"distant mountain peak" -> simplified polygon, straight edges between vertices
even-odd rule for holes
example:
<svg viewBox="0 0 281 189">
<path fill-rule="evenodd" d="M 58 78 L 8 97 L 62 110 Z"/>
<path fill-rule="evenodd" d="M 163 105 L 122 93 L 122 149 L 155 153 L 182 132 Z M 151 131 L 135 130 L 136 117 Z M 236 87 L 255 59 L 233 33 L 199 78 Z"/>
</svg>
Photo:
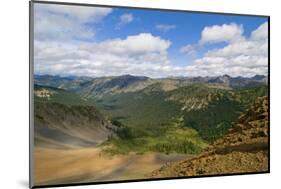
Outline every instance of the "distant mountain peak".
<svg viewBox="0 0 281 189">
<path fill-rule="evenodd" d="M 257 80 L 261 80 L 267 77 L 263 75 L 256 75 L 251 78 Z"/>
<path fill-rule="evenodd" d="M 221 77 L 230 78 L 232 77 L 226 74 L 225 74 Z"/>
<path fill-rule="evenodd" d="M 143 79 L 147 79 L 150 77 L 143 76 L 139 76 L 127 74 L 118 76 L 114 77 L 116 78 L 122 78 L 126 79 L 135 78 Z"/>
</svg>

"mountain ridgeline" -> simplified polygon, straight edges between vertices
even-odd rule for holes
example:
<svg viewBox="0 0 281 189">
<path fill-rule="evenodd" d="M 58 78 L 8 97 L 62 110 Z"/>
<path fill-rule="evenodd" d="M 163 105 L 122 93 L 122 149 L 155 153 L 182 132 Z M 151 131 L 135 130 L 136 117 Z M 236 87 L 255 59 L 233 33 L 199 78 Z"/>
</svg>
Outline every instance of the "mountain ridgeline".
<svg viewBox="0 0 281 189">
<path fill-rule="evenodd" d="M 198 154 L 207 146 L 225 135 L 235 122 L 257 99 L 268 95 L 267 76 L 258 75 L 250 78 L 238 77 L 231 77 L 227 75 L 216 77 L 187 77 L 154 79 L 142 76 L 135 76 L 129 75 L 93 78 L 89 77 L 66 77 L 46 75 L 34 75 L 35 119 L 36 145 L 63 146 L 100 146 L 107 152 L 114 154 L 125 154 L 130 152 L 143 153 L 150 151 L 168 153 L 175 153 Z M 65 145 L 63 141 L 67 141 Z"/>
</svg>

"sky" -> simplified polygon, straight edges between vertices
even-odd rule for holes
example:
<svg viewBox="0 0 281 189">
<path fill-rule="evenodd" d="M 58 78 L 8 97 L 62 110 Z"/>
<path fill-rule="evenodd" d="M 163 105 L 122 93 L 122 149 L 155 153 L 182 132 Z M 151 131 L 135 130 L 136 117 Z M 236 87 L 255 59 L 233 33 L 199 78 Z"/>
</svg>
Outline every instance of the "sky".
<svg viewBox="0 0 281 189">
<path fill-rule="evenodd" d="M 251 77 L 255 75 L 268 75 L 268 25 L 266 17 L 244 16 L 187 12 L 166 11 L 142 9 L 114 8 L 45 4 L 35 3 L 34 12 L 34 73 L 41 75 L 45 74 L 67 76 L 89 76 L 94 77 L 123 75 L 127 74 L 157 78 L 183 76 L 187 77 L 202 76 L 218 76 L 227 74 L 233 77 L 241 76 L 246 77 Z"/>
</svg>

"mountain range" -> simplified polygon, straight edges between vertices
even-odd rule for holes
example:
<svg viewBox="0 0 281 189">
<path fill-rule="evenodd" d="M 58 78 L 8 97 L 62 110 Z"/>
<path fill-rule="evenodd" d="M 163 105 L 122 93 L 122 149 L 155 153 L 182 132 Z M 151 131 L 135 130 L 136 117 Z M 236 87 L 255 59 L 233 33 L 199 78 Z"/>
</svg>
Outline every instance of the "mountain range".
<svg viewBox="0 0 281 189">
<path fill-rule="evenodd" d="M 206 140 L 214 140 L 225 132 L 238 115 L 251 105 L 257 97 L 267 95 L 267 76 L 257 75 L 251 78 L 237 77 L 232 77 L 225 75 L 218 77 L 170 78 L 154 79 L 142 76 L 125 75 L 121 76 L 93 78 L 89 77 L 66 77 L 46 75 L 34 75 L 35 87 L 35 100 L 39 102 L 52 102 L 70 105 L 79 105 L 94 106 L 111 120 L 118 121 L 131 128 L 144 130 L 146 128 L 152 130 L 156 129 L 170 122 L 174 119 L 182 118 L 185 125 L 198 131 L 202 138 Z"/>
<path fill-rule="evenodd" d="M 35 84 L 63 89 L 76 92 L 81 94 L 86 97 L 91 97 L 102 96 L 106 94 L 109 94 L 125 92 L 133 92 L 141 90 L 150 86 L 153 87 L 158 87 L 166 91 L 172 90 L 177 88 L 186 86 L 192 84 L 200 83 L 215 87 L 228 88 L 238 88 L 258 86 L 261 84 L 267 84 L 268 77 L 263 75 L 256 75 L 252 77 L 231 77 L 227 75 L 220 76 L 216 77 L 187 77 L 167 78 L 155 79 L 143 76 L 136 76 L 128 75 L 105 77 L 100 77 L 96 78 L 71 76 L 66 77 L 46 75 L 35 75 L 34 80 Z"/>
<path fill-rule="evenodd" d="M 117 174 L 130 175 L 137 170 L 133 168 L 123 169 L 125 165 L 135 166 L 130 158 L 132 154 L 144 158 L 158 156 L 158 155 L 172 157 L 157 164 L 165 167 L 156 170 L 155 161 L 146 161 L 147 168 L 142 169 L 140 178 L 144 178 L 189 175 L 198 175 L 258 171 L 267 171 L 267 145 L 266 141 L 268 137 L 267 128 L 268 122 L 265 115 L 268 111 L 267 105 L 268 93 L 268 76 L 257 75 L 251 78 L 223 76 L 215 77 L 176 77 L 156 79 L 143 76 L 136 76 L 128 75 L 96 78 L 71 76 L 67 77 L 46 75 L 34 75 L 34 120 L 36 156 L 39 162 L 44 161 L 46 156 L 51 158 L 53 167 L 49 169 L 43 166 L 37 167 L 43 175 L 46 169 L 50 170 L 49 175 L 54 175 L 51 170 L 55 170 L 60 160 L 55 158 L 58 152 L 63 155 L 65 162 L 70 158 L 74 161 L 85 159 L 94 167 L 99 167 L 94 160 L 97 158 L 103 162 L 107 162 L 107 167 L 111 165 L 106 157 L 125 157 L 126 161 L 111 167 L 110 178 L 113 178 Z M 68 177 L 66 179 L 63 171 L 59 173 L 62 180 L 92 179 L 84 175 L 84 171 L 77 171 L 77 178 L 71 177 L 73 168 L 81 169 L 68 164 Z M 44 176 L 40 174 L 40 183 L 56 183 L 56 178 L 44 181 Z M 95 171 L 87 173 L 96 178 Z M 181 162 L 174 162 L 185 157 L 189 157 Z M 69 151 L 74 156 L 69 157 Z M 83 160 L 79 165 L 85 165 Z M 250 167 L 253 160 L 255 165 Z M 119 167 L 115 174 L 115 167 Z M 149 174 L 146 177 L 143 173 Z"/>
</svg>

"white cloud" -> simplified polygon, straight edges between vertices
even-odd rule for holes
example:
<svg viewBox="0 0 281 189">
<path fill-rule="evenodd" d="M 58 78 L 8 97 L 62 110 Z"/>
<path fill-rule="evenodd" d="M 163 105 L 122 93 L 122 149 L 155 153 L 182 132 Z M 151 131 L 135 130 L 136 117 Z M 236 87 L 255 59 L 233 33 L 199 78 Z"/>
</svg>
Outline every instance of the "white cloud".
<svg viewBox="0 0 281 189">
<path fill-rule="evenodd" d="M 200 58 L 195 60 L 193 66 L 187 66 L 186 69 L 188 71 L 188 75 L 214 76 L 227 74 L 233 76 L 245 76 L 249 77 L 254 75 L 259 74 L 267 75 L 268 71 L 268 35 L 267 31 L 268 24 L 264 23 L 255 30 L 253 31 L 251 35 L 248 39 L 240 35 L 230 35 L 234 37 L 228 37 L 220 40 L 216 37 L 209 37 L 209 41 L 215 42 L 222 41 L 229 42 L 226 46 L 222 48 L 209 50 L 204 56 Z M 218 28 L 216 27 L 209 27 L 212 28 Z M 218 31 L 213 33 L 219 33 Z M 234 31 L 229 33 L 235 33 Z M 202 41 L 208 41 L 206 39 Z"/>
<path fill-rule="evenodd" d="M 144 33 L 128 36 L 123 39 L 119 38 L 111 39 L 99 42 L 86 42 L 82 40 L 76 40 L 77 36 L 81 39 L 92 39 L 95 34 L 95 31 L 86 27 L 86 23 L 98 23 L 113 10 L 106 8 L 80 7 L 76 7 L 61 5 L 36 5 L 35 10 L 35 44 L 34 55 L 35 63 L 34 68 L 36 74 L 82 75 L 89 76 L 108 76 L 128 74 L 156 77 L 181 76 L 214 76 L 228 74 L 232 76 L 252 76 L 256 74 L 267 74 L 268 56 L 268 40 L 267 23 L 265 23 L 252 32 L 249 38 L 243 37 L 243 25 L 229 24 L 210 26 L 204 28 L 201 34 L 201 38 L 196 45 L 186 45 L 179 50 L 183 53 L 191 54 L 196 54 L 200 45 L 205 45 L 209 43 L 215 43 L 224 42 L 227 44 L 222 48 L 214 49 L 210 50 L 201 57 L 196 59 L 189 66 L 177 66 L 172 63 L 168 56 L 168 50 L 172 43 L 168 40 L 148 33 Z M 134 20 L 133 15 L 127 14 L 122 18 L 120 16 L 120 23 L 128 24 Z"/>
<path fill-rule="evenodd" d="M 195 57 L 197 54 L 197 52 L 200 47 L 200 46 L 196 44 L 195 45 L 191 45 L 189 44 L 180 48 L 180 52 L 188 55 L 192 57 Z"/>
<path fill-rule="evenodd" d="M 174 25 L 162 24 L 158 24 L 157 26 L 156 24 L 156 29 L 163 32 L 167 32 L 176 28 L 176 26 Z"/>
<path fill-rule="evenodd" d="M 261 57 L 253 56 L 241 55 L 233 58 L 217 57 L 204 57 L 196 60 L 194 65 L 186 67 L 186 68 L 189 73 L 189 75 L 195 76 L 199 75 L 204 76 L 217 76 L 227 74 L 234 77 L 238 76 L 249 77 L 259 74 L 267 75 L 267 67 L 268 63 L 267 61 L 267 57 Z"/>
<path fill-rule="evenodd" d="M 172 42 L 153 35 L 149 33 L 142 33 L 134 36 L 129 36 L 125 39 L 114 39 L 108 40 L 98 43 L 82 43 L 78 46 L 73 44 L 52 42 L 45 42 L 35 41 L 35 73 L 40 74 L 50 74 L 71 75 L 69 74 L 77 75 L 102 76 L 130 74 L 139 75 L 145 75 L 155 77 L 163 77 L 169 75 L 174 75 L 172 74 L 180 68 L 174 67 L 170 64 L 167 51 Z"/>
<path fill-rule="evenodd" d="M 124 14 L 123 14 L 119 17 L 119 21 L 116 26 L 116 29 L 119 29 L 123 26 L 130 23 L 134 20 L 134 16 L 132 14 L 126 13 Z"/>
<path fill-rule="evenodd" d="M 205 27 L 201 33 L 201 38 L 199 43 L 202 44 L 210 43 L 227 42 L 231 42 L 239 40 L 241 40 L 244 38 L 243 35 L 244 30 L 242 25 L 238 25 L 234 23 L 230 24 L 217 25 L 209 26 Z"/>
<path fill-rule="evenodd" d="M 81 47 L 84 49 L 86 49 L 90 51 L 95 52 L 107 53 L 107 52 L 120 55 L 130 55 L 134 54 L 134 55 L 152 52 L 158 53 L 165 52 L 170 45 L 171 43 L 170 41 L 159 38 L 161 37 L 154 36 L 149 33 L 141 33 L 141 34 L 130 36 L 123 40 L 121 39 L 115 39 L 104 41 L 100 43 L 92 43 L 88 45 L 86 44 Z"/>
<path fill-rule="evenodd" d="M 83 39 L 87 38 L 91 38 L 95 35 L 95 31 L 86 27 L 85 24 L 88 23 L 95 23 L 99 21 L 104 17 L 109 14 L 112 10 L 109 8 L 97 8 L 81 6 L 59 5 L 37 4 L 35 6 L 34 24 L 35 40 L 66 40 L 80 37 L 79 38 Z"/>
<path fill-rule="evenodd" d="M 240 55 L 257 56 L 261 56 L 259 55 L 267 56 L 268 49 L 268 45 L 266 40 L 262 41 L 246 40 L 242 41 L 238 42 L 240 43 L 232 43 L 224 47 L 225 48 L 211 50 L 207 52 L 207 56 L 218 57 L 216 56 L 226 57 L 230 57 L 228 58 L 235 57 Z"/>
<path fill-rule="evenodd" d="M 267 40 L 268 38 L 268 22 L 266 22 L 260 26 L 255 30 L 251 33 L 251 39 L 254 40 Z"/>
<path fill-rule="evenodd" d="M 34 58 L 35 62 L 34 67 L 35 73 L 40 74 L 78 75 L 98 76 L 111 75 L 133 74 L 138 75 L 145 75 L 155 77 L 159 77 L 169 75 L 175 68 L 170 65 L 167 50 L 170 46 L 171 42 L 149 33 L 141 33 L 137 35 L 128 36 L 124 39 L 110 39 L 100 42 L 85 42 L 90 40 L 76 40 L 77 36 L 80 38 L 92 39 L 95 31 L 88 30 L 85 26 L 86 23 L 96 23 L 111 12 L 111 9 L 107 9 L 88 7 L 76 7 L 60 5 L 35 5 L 35 30 L 34 53 Z M 128 23 L 133 21 L 133 15 L 129 14 L 125 14 L 120 17 L 122 24 Z"/>
<path fill-rule="evenodd" d="M 35 7 L 36 9 L 40 9 L 40 11 L 47 12 L 50 14 L 52 14 L 64 16 L 73 18 L 77 18 L 83 21 L 98 20 L 109 14 L 111 12 L 111 8 L 94 7 L 80 6 L 63 5 L 55 4 L 57 5 L 47 4 L 36 4 Z"/>
<path fill-rule="evenodd" d="M 124 14 L 120 16 L 120 19 L 121 23 L 126 24 L 132 22 L 134 18 L 132 14 Z"/>
</svg>

